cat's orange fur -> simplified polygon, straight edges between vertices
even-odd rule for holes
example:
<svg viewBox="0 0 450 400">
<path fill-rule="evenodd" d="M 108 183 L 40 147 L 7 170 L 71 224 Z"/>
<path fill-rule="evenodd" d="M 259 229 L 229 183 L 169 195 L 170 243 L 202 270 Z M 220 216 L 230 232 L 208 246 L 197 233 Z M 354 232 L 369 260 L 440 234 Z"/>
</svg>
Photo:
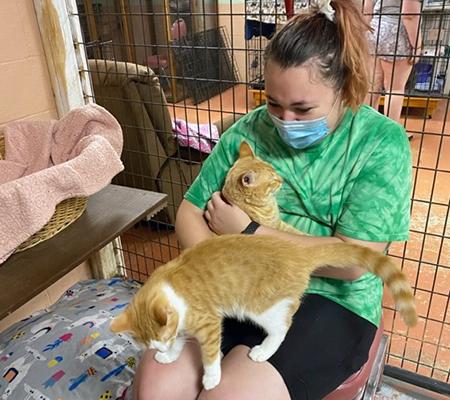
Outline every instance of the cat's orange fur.
<svg viewBox="0 0 450 400">
<path fill-rule="evenodd" d="M 172 351 L 170 346 L 175 347 L 175 339 L 185 336 L 196 338 L 200 344 L 205 372 L 203 382 L 205 388 L 210 389 L 220 382 L 220 361 L 221 325 L 224 315 L 251 319 L 265 328 L 269 334 L 262 344 L 252 349 L 249 356 L 256 361 L 264 361 L 272 355 L 281 343 L 291 323 L 291 317 L 299 307 L 301 297 L 308 285 L 311 273 L 317 268 L 327 265 L 341 268 L 352 267 L 362 267 L 381 277 L 391 291 L 399 311 L 408 326 L 413 326 L 417 320 L 413 292 L 405 276 L 391 259 L 380 253 L 365 247 L 346 243 L 322 245 L 306 248 L 273 236 L 255 235 L 222 235 L 206 240 L 183 252 L 178 257 L 156 270 L 136 295 L 126 310 L 112 321 L 111 328 L 114 332 L 129 331 L 139 341 L 147 345 L 154 343 L 164 343 L 164 349 L 169 351 L 170 357 L 164 358 L 164 352 L 158 352 L 155 358 L 162 362 L 173 362 L 182 350 Z M 271 328 L 263 325 L 261 317 L 285 303 L 282 314 L 274 314 L 276 318 L 281 318 L 281 332 L 270 332 Z M 167 287 L 171 288 L 186 306 L 185 311 L 178 312 L 179 304 L 169 299 Z"/>
<path fill-rule="evenodd" d="M 227 175 L 222 189 L 222 193 L 224 197 L 228 202 L 237 206 L 243 210 L 251 219 L 265 226 L 295 234 L 305 234 L 280 219 L 279 210 L 276 198 L 276 194 L 281 187 L 282 183 L 281 178 L 270 164 L 255 156 L 251 148 L 247 142 L 243 141 L 240 146 L 239 157 L 229 171 Z"/>
</svg>

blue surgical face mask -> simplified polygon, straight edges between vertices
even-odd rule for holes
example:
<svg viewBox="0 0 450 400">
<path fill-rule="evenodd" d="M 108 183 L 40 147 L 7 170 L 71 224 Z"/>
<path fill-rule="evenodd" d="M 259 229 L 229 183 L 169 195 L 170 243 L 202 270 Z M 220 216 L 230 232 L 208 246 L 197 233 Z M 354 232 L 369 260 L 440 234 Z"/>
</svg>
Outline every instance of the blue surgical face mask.
<svg viewBox="0 0 450 400">
<path fill-rule="evenodd" d="M 330 131 L 327 120 L 329 116 L 324 116 L 313 120 L 291 121 L 285 121 L 280 119 L 269 112 L 269 114 L 280 136 L 286 144 L 297 149 L 304 149 L 318 142 L 328 135 Z M 333 110 L 336 103 L 336 100 L 330 112 Z"/>
</svg>

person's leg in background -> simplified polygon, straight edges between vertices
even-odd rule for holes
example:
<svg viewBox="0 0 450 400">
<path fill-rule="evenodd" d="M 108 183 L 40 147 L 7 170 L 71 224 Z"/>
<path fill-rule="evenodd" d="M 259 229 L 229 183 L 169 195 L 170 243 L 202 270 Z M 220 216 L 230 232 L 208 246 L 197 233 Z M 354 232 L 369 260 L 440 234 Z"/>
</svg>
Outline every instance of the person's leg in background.
<svg viewBox="0 0 450 400">
<path fill-rule="evenodd" d="M 381 68 L 383 72 L 384 82 L 384 87 L 386 91 L 384 103 L 384 114 L 395 121 L 400 122 L 401 113 L 403 105 L 404 96 L 406 83 L 412 70 L 412 64 L 406 59 L 397 60 L 397 59 L 393 62 L 385 60 L 380 60 Z"/>
<path fill-rule="evenodd" d="M 380 60 L 378 57 L 371 57 L 369 66 L 370 68 L 370 79 L 371 79 L 369 92 L 366 97 L 365 103 L 369 105 L 378 111 L 381 94 L 381 90 L 383 89 L 383 71 L 381 67 Z"/>
</svg>

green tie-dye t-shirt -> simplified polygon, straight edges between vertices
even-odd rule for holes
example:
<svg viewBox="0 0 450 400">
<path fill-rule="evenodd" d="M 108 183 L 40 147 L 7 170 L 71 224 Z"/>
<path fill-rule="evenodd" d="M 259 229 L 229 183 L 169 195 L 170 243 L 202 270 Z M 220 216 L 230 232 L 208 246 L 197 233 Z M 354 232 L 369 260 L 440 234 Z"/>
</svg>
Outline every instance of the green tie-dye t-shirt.
<svg viewBox="0 0 450 400">
<path fill-rule="evenodd" d="M 199 208 L 204 209 L 213 192 L 221 189 L 227 172 L 237 158 L 241 141 L 245 139 L 250 143 L 257 156 L 272 164 L 284 181 L 277 197 L 282 219 L 300 230 L 316 236 L 331 236 L 338 234 L 365 241 L 382 242 L 402 241 L 408 238 L 410 217 L 411 157 L 409 143 L 402 127 L 369 107 L 364 105 L 355 113 L 348 109 L 336 130 L 319 143 L 305 150 L 293 149 L 281 140 L 267 112 L 266 106 L 262 106 L 243 117 L 224 134 L 205 162 L 199 174 L 184 197 Z M 371 273 L 367 273 L 355 281 L 347 281 L 318 277 L 312 278 L 307 293 L 319 294 L 336 302 L 375 324 L 379 324 L 381 313 L 382 281 Z"/>
</svg>

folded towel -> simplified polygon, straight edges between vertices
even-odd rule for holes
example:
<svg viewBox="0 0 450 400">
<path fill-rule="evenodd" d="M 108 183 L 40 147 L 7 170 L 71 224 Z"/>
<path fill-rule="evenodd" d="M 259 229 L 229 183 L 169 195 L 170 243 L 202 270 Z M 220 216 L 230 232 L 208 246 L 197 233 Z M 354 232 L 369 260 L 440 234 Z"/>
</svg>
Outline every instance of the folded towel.
<svg viewBox="0 0 450 400">
<path fill-rule="evenodd" d="M 121 127 L 113 116 L 103 108 L 93 103 L 71 111 L 59 121 L 21 121 L 10 124 L 4 129 L 5 149 L 5 159 L 0 161 L 0 263 L 6 260 L 19 245 L 39 230 L 49 221 L 55 210 L 57 204 L 66 199 L 74 197 L 89 196 L 107 186 L 113 177 L 124 168 L 120 158 L 123 140 Z"/>
<path fill-rule="evenodd" d="M 219 140 L 219 134 L 218 129 L 215 125 L 207 124 L 203 124 L 187 123 L 186 121 L 179 119 L 174 119 L 172 122 L 172 130 L 174 137 L 176 137 L 181 146 L 190 147 L 205 153 L 211 153 L 213 147 Z"/>
</svg>

